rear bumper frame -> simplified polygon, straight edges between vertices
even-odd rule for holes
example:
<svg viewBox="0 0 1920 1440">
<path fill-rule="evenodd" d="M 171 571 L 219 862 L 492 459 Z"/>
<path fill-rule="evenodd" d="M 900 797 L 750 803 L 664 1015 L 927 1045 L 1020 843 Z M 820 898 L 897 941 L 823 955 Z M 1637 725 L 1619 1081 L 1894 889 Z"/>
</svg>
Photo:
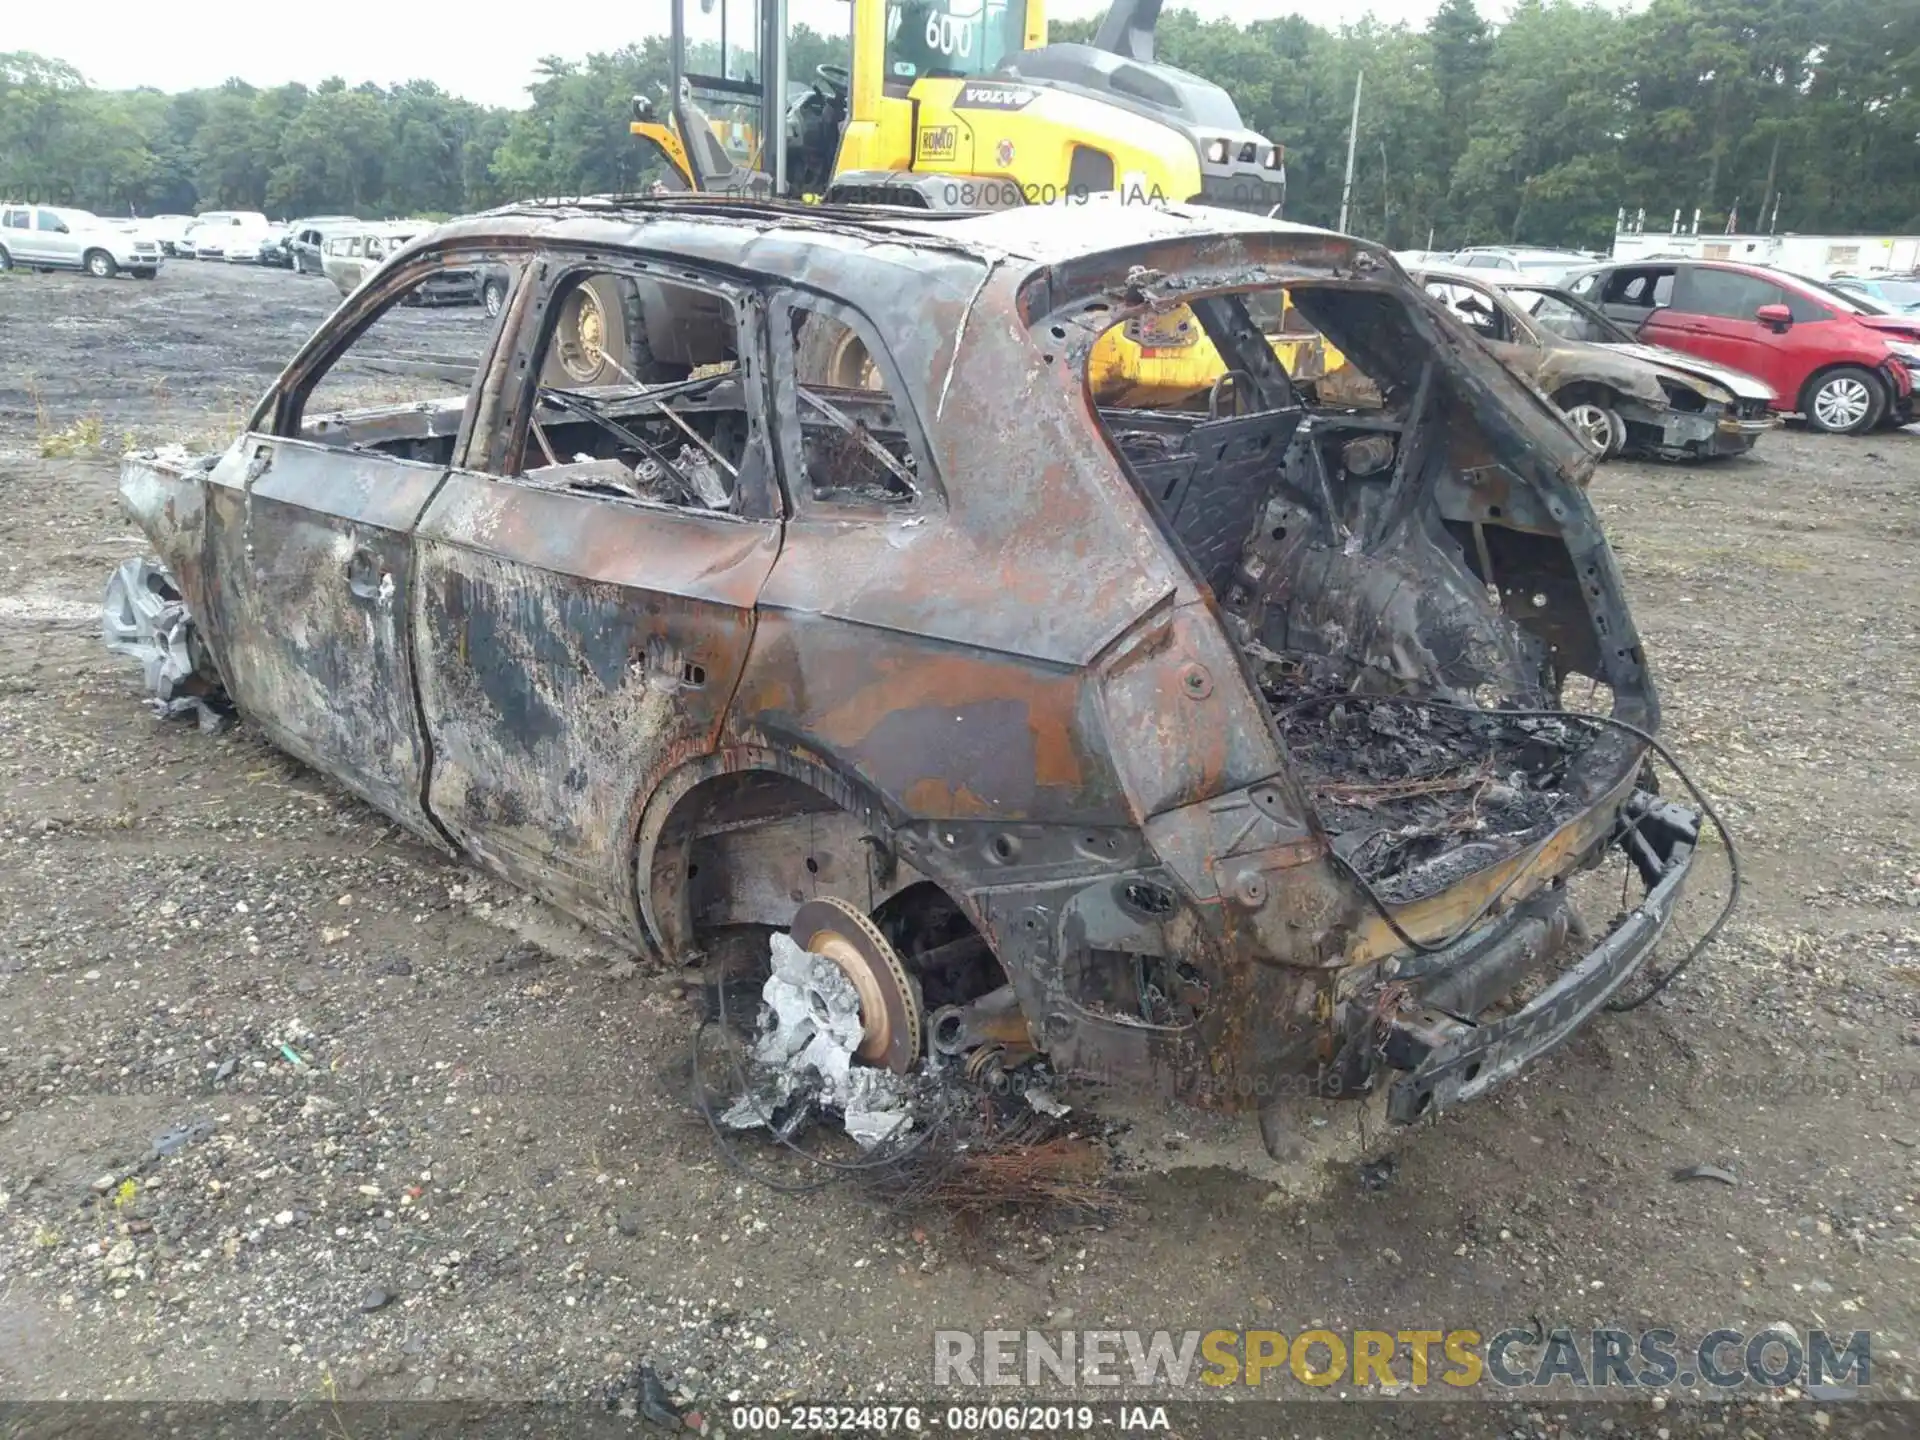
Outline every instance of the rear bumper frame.
<svg viewBox="0 0 1920 1440">
<path fill-rule="evenodd" d="M 1566 1041 L 1642 967 L 1667 927 L 1697 851 L 1700 823 L 1699 812 L 1638 790 L 1623 805 L 1616 841 L 1630 857 L 1647 889 L 1643 899 L 1591 951 L 1566 970 L 1521 1010 L 1492 1023 L 1474 1024 L 1432 1009 L 1396 1016 L 1389 1022 L 1384 1052 L 1389 1063 L 1405 1071 L 1389 1088 L 1386 1113 L 1392 1123 L 1407 1124 L 1481 1095 Z"/>
</svg>

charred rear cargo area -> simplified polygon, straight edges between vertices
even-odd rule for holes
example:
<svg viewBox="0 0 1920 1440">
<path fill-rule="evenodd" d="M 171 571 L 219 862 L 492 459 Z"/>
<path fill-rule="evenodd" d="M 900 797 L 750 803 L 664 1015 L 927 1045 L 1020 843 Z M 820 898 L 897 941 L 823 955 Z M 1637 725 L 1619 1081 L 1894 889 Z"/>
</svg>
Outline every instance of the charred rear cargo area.
<svg viewBox="0 0 1920 1440">
<path fill-rule="evenodd" d="M 1268 664 L 1261 689 L 1332 846 L 1390 902 L 1402 903 L 1426 897 L 1538 840 L 1579 808 L 1568 783 L 1568 766 L 1586 737 L 1565 722 L 1385 702 L 1365 695 L 1310 690 L 1283 664 Z"/>
<path fill-rule="evenodd" d="M 1222 294 L 1191 306 L 1232 367 L 1200 411 L 1102 410 L 1109 436 L 1198 579 L 1210 586 L 1331 849 L 1391 904 L 1417 902 L 1536 845 L 1592 802 L 1601 772 L 1620 774 L 1620 739 L 1588 723 L 1498 713 L 1557 709 L 1569 675 L 1608 684 L 1627 719 L 1650 717 L 1653 702 L 1598 532 L 1575 497 L 1586 476 L 1577 459 L 1538 479 L 1525 473 L 1530 456 L 1484 426 L 1466 371 L 1440 362 L 1447 331 L 1424 335 L 1401 297 L 1353 287 L 1296 283 L 1292 300 L 1348 352 L 1349 366 L 1325 381 L 1295 383 L 1251 337 L 1262 291 Z"/>
</svg>

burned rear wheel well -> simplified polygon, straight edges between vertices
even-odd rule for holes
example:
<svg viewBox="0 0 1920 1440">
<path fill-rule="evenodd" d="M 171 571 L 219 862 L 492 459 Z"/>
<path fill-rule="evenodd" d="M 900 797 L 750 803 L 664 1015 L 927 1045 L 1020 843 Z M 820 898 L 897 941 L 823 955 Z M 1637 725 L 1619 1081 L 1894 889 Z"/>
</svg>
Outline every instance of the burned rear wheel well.
<svg viewBox="0 0 1920 1440">
<path fill-rule="evenodd" d="M 799 906 L 809 899 L 836 896 L 873 916 L 904 959 L 945 947 L 941 965 L 977 966 L 983 952 L 997 984 L 1005 982 L 984 938 L 975 946 L 955 943 L 979 934 L 964 902 L 899 856 L 883 808 L 842 777 L 803 759 L 756 751 L 757 763 L 744 766 L 714 758 L 690 768 L 661 786 L 643 824 L 635 853 L 643 915 L 668 956 L 687 959 L 704 948 L 703 937 L 738 927 L 786 928 Z"/>
</svg>

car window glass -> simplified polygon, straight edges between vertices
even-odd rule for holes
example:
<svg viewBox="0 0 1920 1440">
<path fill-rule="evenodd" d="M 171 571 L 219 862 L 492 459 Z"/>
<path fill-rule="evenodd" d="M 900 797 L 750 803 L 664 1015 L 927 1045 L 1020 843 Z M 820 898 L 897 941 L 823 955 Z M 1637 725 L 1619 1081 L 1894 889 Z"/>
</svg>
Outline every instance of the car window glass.
<svg viewBox="0 0 1920 1440">
<path fill-rule="evenodd" d="M 1442 280 L 1430 280 L 1426 286 L 1428 293 L 1442 302 L 1455 317 L 1484 339 L 1502 341 L 1511 338 L 1507 317 L 1501 314 L 1496 303 L 1476 286 L 1450 283 Z"/>
<path fill-rule="evenodd" d="M 1785 298 L 1780 287 L 1768 281 L 1736 271 L 1692 266 L 1683 273 L 1681 282 L 1676 288 L 1675 308 L 1685 313 L 1751 322 L 1760 306 L 1783 303 Z"/>
<path fill-rule="evenodd" d="M 795 381 L 802 473 L 798 480 L 815 504 L 906 508 L 915 504 L 922 490 L 916 453 L 898 405 L 867 336 L 838 316 L 805 306 L 791 306 L 784 343 L 789 345 Z"/>
<path fill-rule="evenodd" d="M 1832 311 L 1815 299 L 1793 290 L 1784 290 L 1785 302 L 1788 306 L 1793 320 L 1797 323 L 1817 322 L 1834 318 Z"/>
<path fill-rule="evenodd" d="M 44 232 L 67 233 L 68 227 L 58 216 L 46 211 L 41 211 L 37 218 L 37 229 Z"/>
<path fill-rule="evenodd" d="M 7 210 L 5 214 L 5 226 L 12 228 L 24 229 L 28 228 L 28 213 L 23 210 Z"/>
<path fill-rule="evenodd" d="M 1539 327 L 1563 339 L 1585 342 L 1604 342 L 1614 339 L 1612 335 L 1603 332 L 1592 318 L 1565 299 L 1545 291 L 1532 291 L 1508 296 L 1511 300 L 1527 312 Z"/>
<path fill-rule="evenodd" d="M 1576 278 L 1569 285 L 1569 290 L 1577 296 L 1586 297 L 1590 296 L 1595 289 L 1599 276 L 1592 274 L 1588 274 Z"/>
<path fill-rule="evenodd" d="M 732 298 L 716 289 L 608 271 L 578 273 L 556 288 L 542 319 L 543 340 L 535 358 L 538 387 L 521 453 L 521 474 L 543 483 L 711 513 L 747 514 L 773 489 L 765 441 L 740 360 L 739 316 Z"/>
<path fill-rule="evenodd" d="M 489 350 L 498 321 L 481 302 L 482 277 L 496 280 L 509 294 L 517 279 L 517 269 L 501 266 L 447 265 L 431 271 L 396 296 L 309 387 L 299 418 L 301 437 L 343 449 L 372 450 L 405 458 L 449 462 L 473 381 Z"/>
<path fill-rule="evenodd" d="M 1603 303 L 1650 309 L 1667 306 L 1671 299 L 1673 275 L 1671 271 L 1624 270 L 1611 273 L 1606 279 L 1601 293 Z"/>
</svg>

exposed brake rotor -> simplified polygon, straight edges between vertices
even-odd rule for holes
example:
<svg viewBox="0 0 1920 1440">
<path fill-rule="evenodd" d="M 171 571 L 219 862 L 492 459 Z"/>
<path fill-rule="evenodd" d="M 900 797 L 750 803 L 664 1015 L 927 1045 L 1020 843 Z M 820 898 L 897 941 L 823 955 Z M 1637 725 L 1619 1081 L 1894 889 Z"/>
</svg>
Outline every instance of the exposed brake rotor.
<svg viewBox="0 0 1920 1440">
<path fill-rule="evenodd" d="M 792 939 L 803 949 L 829 960 L 849 978 L 859 998 L 863 1037 L 856 1056 L 871 1063 L 883 1064 L 895 1074 L 907 1074 L 923 1054 L 924 1015 L 919 986 L 906 970 L 897 952 L 869 917 L 853 905 L 836 897 L 821 897 L 804 902 L 796 912 L 789 932 Z"/>
</svg>

